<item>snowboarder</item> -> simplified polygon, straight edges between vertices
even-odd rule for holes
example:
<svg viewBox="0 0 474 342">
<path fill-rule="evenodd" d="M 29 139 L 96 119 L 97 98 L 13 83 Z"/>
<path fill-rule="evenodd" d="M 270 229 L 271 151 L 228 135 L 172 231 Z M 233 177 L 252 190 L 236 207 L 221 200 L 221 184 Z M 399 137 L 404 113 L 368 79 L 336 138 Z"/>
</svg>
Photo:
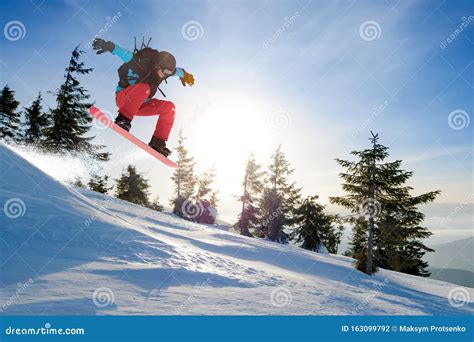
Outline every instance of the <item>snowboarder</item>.
<svg viewBox="0 0 474 342">
<path fill-rule="evenodd" d="M 128 132 L 131 127 L 131 122 L 135 116 L 149 116 L 160 115 L 149 146 L 166 157 L 172 152 L 165 146 L 174 121 L 175 107 L 172 102 L 157 99 L 153 97 L 158 89 L 165 96 L 159 87 L 160 83 L 171 76 L 179 76 L 183 86 L 194 84 L 194 76 L 181 68 L 177 68 L 175 58 L 170 52 L 154 50 L 143 43 L 140 51 L 135 48 L 133 53 L 110 41 L 106 41 L 97 37 L 93 42 L 93 48 L 98 55 L 109 51 L 120 58 L 124 63 L 118 70 L 119 81 L 116 91 L 116 103 L 119 111 L 115 123 Z"/>
</svg>

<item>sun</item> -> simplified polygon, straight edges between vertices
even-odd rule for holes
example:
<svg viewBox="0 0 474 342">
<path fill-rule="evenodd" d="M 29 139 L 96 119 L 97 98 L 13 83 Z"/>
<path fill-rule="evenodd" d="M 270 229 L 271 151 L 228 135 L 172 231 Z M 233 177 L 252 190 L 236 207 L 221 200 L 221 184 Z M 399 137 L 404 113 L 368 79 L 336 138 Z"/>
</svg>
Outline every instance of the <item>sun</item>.
<svg viewBox="0 0 474 342">
<path fill-rule="evenodd" d="M 270 119 L 271 111 L 270 106 L 250 94 L 234 93 L 220 93 L 218 97 L 212 100 L 194 117 L 189 136 L 193 143 L 192 150 L 199 162 L 199 168 L 204 168 L 215 166 L 218 172 L 218 180 L 222 183 L 220 189 L 227 189 L 229 184 L 239 185 L 241 181 L 237 179 L 242 176 L 246 161 L 250 152 L 254 152 L 256 156 L 269 156 L 275 145 Z"/>
<path fill-rule="evenodd" d="M 250 151 L 257 153 L 265 151 L 265 146 L 271 145 L 272 136 L 270 124 L 268 121 L 268 112 L 264 104 L 252 97 L 235 94 L 231 94 L 226 96 L 221 96 L 216 100 L 210 103 L 204 111 L 204 115 L 196 120 L 194 128 L 194 134 L 197 152 L 203 152 L 220 164 L 226 164 L 242 157 L 247 157 Z"/>
</svg>

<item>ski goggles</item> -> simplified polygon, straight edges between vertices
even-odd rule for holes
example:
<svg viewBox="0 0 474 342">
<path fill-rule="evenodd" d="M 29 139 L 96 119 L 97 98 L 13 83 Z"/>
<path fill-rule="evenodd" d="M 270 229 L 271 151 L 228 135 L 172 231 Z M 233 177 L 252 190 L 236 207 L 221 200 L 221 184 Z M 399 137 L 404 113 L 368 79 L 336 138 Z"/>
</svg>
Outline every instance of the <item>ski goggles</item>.
<svg viewBox="0 0 474 342">
<path fill-rule="evenodd" d="M 168 69 L 163 69 L 162 71 L 164 74 L 169 76 L 171 75 L 176 71 L 172 71 Z"/>
</svg>

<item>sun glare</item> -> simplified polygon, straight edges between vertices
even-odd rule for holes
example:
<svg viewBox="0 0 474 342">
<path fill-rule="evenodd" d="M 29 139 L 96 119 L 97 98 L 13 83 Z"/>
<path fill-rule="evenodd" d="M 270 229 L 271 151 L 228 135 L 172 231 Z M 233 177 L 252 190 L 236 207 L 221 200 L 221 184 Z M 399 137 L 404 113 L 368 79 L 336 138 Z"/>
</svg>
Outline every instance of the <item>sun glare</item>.
<svg viewBox="0 0 474 342">
<path fill-rule="evenodd" d="M 193 151 L 200 163 L 198 169 L 215 166 L 218 172 L 218 182 L 224 185 L 219 189 L 225 189 L 230 184 L 236 184 L 238 189 L 248 155 L 251 151 L 255 153 L 258 159 L 267 158 L 275 144 L 270 125 L 271 108 L 260 101 L 248 95 L 236 94 L 221 94 L 218 98 L 214 99 L 207 104 L 194 119 L 193 128 L 190 138 L 193 142 Z"/>
<path fill-rule="evenodd" d="M 271 144 L 272 137 L 268 119 L 269 115 L 269 111 L 264 105 L 253 98 L 248 96 L 230 95 L 226 96 L 222 96 L 208 104 L 200 117 L 196 118 L 194 135 L 197 146 L 197 152 L 207 156 L 209 160 L 213 160 L 217 163 L 222 164 L 226 164 L 242 157 L 247 157 L 249 152 L 253 151 L 258 154 L 266 151 Z"/>
</svg>

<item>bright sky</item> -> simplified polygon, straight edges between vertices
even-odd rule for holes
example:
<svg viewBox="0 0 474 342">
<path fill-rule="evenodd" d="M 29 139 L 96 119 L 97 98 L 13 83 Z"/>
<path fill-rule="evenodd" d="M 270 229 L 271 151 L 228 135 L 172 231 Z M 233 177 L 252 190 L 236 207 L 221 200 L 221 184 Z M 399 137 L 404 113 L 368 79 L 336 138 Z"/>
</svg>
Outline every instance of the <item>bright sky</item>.
<svg viewBox="0 0 474 342">
<path fill-rule="evenodd" d="M 306 195 L 319 194 L 324 203 L 331 196 L 341 194 L 338 175 L 340 169 L 333 158 L 348 158 L 350 150 L 366 148 L 370 129 L 379 132 L 382 142 L 390 147 L 393 158 L 404 160 L 406 169 L 416 171 L 411 184 L 417 192 L 442 189 L 438 203 L 473 203 L 473 124 L 467 125 L 473 113 L 474 6 L 472 1 L 205 1 L 145 1 L 131 0 L 109 1 L 7 1 L 1 4 L 1 23 L 5 30 L 1 40 L 1 81 L 14 89 L 23 106 L 28 105 L 41 90 L 48 105 L 55 106 L 51 96 L 45 92 L 58 88 L 72 48 L 80 43 L 87 52 L 83 61 L 95 71 L 82 79 L 96 105 L 115 113 L 114 92 L 120 60 L 109 54 L 95 56 L 89 47 L 90 40 L 102 30 L 102 37 L 126 47 L 133 46 L 133 37 L 153 37 L 152 47 L 174 53 L 179 65 L 195 76 L 196 86 L 183 88 L 178 78 L 161 87 L 176 106 L 176 122 L 170 138 L 171 147 L 175 145 L 180 127 L 184 130 L 190 152 L 196 157 L 198 172 L 214 165 L 217 170 L 221 217 L 229 220 L 235 218 L 239 207 L 233 196 L 240 193 L 245 160 L 252 149 L 263 164 L 267 164 L 272 151 L 280 144 L 295 169 L 294 179 Z M 103 170 L 115 178 L 131 162 L 151 180 L 153 194 L 159 194 L 163 203 L 167 203 L 172 193 L 171 171 L 108 130 L 94 130 L 98 142 L 106 144 L 114 156 Z M 131 132 L 148 142 L 157 119 L 137 118 Z M 10 21 L 21 21 L 21 38 L 5 31 Z"/>
</svg>

